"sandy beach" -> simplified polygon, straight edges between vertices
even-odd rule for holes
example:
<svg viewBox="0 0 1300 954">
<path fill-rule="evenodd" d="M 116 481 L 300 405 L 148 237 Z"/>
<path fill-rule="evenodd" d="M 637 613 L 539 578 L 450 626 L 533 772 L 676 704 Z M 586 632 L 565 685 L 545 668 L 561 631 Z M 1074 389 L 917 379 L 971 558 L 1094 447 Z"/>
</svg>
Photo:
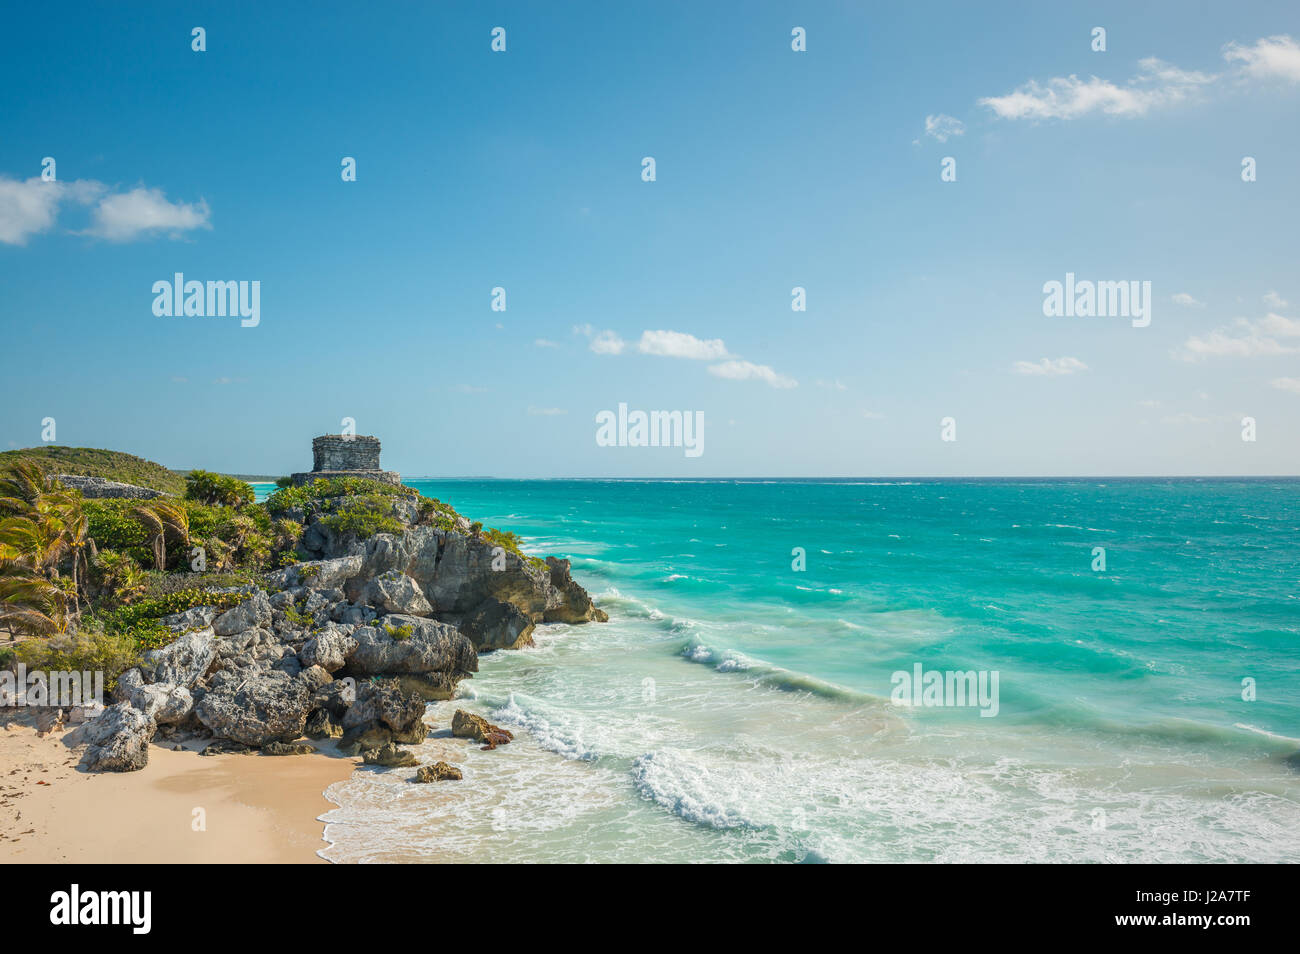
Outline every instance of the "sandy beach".
<svg viewBox="0 0 1300 954">
<path fill-rule="evenodd" d="M 238 755 L 203 757 L 194 750 L 177 751 L 153 744 L 147 768 L 139 772 L 92 774 L 77 770 L 80 752 L 63 745 L 61 730 L 40 737 L 28 718 L 10 715 L 0 727 L 0 863 L 326 863 L 315 854 L 326 845 L 319 816 L 333 807 L 321 794 L 334 782 L 347 778 L 359 759 L 314 755 L 277 757 Z"/>
</svg>

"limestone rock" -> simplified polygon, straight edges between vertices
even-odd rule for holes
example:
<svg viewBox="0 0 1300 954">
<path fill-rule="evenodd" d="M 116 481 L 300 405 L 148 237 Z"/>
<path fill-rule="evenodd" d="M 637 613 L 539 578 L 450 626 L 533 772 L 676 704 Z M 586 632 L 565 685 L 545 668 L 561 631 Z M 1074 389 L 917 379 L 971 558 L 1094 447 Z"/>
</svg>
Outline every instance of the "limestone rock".
<svg viewBox="0 0 1300 954">
<path fill-rule="evenodd" d="M 378 747 L 389 740 L 411 744 L 422 742 L 428 733 L 423 720 L 426 703 L 415 693 L 403 693 L 393 681 L 363 682 L 357 689 L 357 701 L 348 708 L 342 719 L 343 743 L 358 743 L 364 748 Z"/>
<path fill-rule="evenodd" d="M 96 772 L 111 771 L 119 772 L 140 770 L 147 765 L 149 743 L 155 727 L 147 716 L 127 702 L 120 702 L 106 708 L 100 717 L 75 729 L 64 737 L 65 744 L 72 745 L 89 744 L 80 764 L 88 770 Z"/>
<path fill-rule="evenodd" d="M 261 746 L 276 740 L 292 740 L 302 735 L 313 697 L 302 681 L 278 670 L 249 670 L 237 672 L 221 672 L 215 675 L 208 690 L 194 708 L 199 720 L 217 736 L 251 746 Z"/>
<path fill-rule="evenodd" d="M 458 709 L 453 716 L 452 733 L 454 737 L 469 738 L 484 743 L 484 749 L 489 750 L 513 740 L 513 733 L 489 723 L 483 717 Z"/>
<path fill-rule="evenodd" d="M 269 627 L 272 621 L 272 610 L 267 593 L 256 589 L 252 594 L 239 604 L 218 616 L 213 623 L 212 629 L 215 634 L 222 637 L 239 633 L 252 628 Z"/>
<path fill-rule="evenodd" d="M 476 672 L 478 667 L 476 651 L 468 638 L 453 626 L 423 618 L 394 614 L 385 617 L 375 625 L 359 628 L 353 635 L 358 645 L 348 659 L 349 669 L 359 675 L 383 675 L 433 672 Z"/>
<path fill-rule="evenodd" d="M 343 728 L 327 709 L 317 709 L 309 716 L 305 728 L 305 734 L 308 738 L 317 739 L 339 739 L 343 734 Z"/>
<path fill-rule="evenodd" d="M 140 668 L 144 681 L 149 683 L 160 682 L 189 687 L 206 672 L 216 655 L 212 628 L 183 634 L 166 646 L 145 652 L 141 658 Z"/>
<path fill-rule="evenodd" d="M 570 560 L 549 557 L 545 560 L 549 570 L 551 587 L 559 594 L 559 605 L 548 608 L 543 615 L 544 622 L 583 623 L 593 621 L 606 622 L 609 615 L 595 606 L 586 590 L 570 577 Z"/>
<path fill-rule="evenodd" d="M 211 606 L 197 606 L 182 612 L 164 617 L 160 620 L 162 624 L 180 632 L 195 629 L 205 629 L 211 625 L 217 616 L 217 610 Z"/>
<path fill-rule="evenodd" d="M 417 582 L 409 576 L 396 570 L 389 570 L 369 580 L 363 596 L 363 601 L 385 614 L 398 614 L 422 617 L 430 615 L 434 610 Z"/>
<path fill-rule="evenodd" d="M 312 754 L 316 751 L 314 747 L 307 743 L 293 743 L 276 741 L 263 746 L 261 750 L 263 755 L 272 756 L 286 756 Z"/>
<path fill-rule="evenodd" d="M 173 725 L 183 722 L 193 709 L 194 701 L 189 689 L 180 685 L 160 682 L 141 686 L 130 693 L 130 703 L 157 725 Z"/>
<path fill-rule="evenodd" d="M 306 641 L 298 655 L 304 666 L 319 666 L 331 674 L 344 666 L 349 655 L 356 650 L 358 644 L 351 634 L 351 627 L 339 625 L 331 622 L 324 625 L 310 638 Z"/>
<path fill-rule="evenodd" d="M 494 598 L 489 598 L 464 617 L 459 628 L 471 639 L 477 651 L 516 649 L 532 645 L 532 632 L 535 625 L 524 612 L 513 604 Z"/>
<path fill-rule="evenodd" d="M 428 783 L 445 780 L 460 780 L 464 777 L 460 769 L 444 761 L 439 761 L 429 765 L 421 766 L 417 771 L 414 781 L 420 783 Z"/>
<path fill-rule="evenodd" d="M 372 764 L 387 767 L 406 767 L 416 765 L 417 761 L 415 757 L 411 752 L 399 749 L 394 743 L 390 741 L 376 748 L 368 749 L 362 752 L 363 761 L 367 764 Z"/>
</svg>

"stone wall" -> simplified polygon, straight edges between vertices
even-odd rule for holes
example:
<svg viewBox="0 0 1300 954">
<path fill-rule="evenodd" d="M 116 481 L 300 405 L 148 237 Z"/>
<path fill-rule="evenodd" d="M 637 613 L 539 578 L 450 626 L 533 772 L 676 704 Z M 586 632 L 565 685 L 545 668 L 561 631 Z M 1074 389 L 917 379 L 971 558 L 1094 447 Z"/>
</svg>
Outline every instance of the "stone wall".
<svg viewBox="0 0 1300 954">
<path fill-rule="evenodd" d="M 290 478 L 298 486 L 319 478 L 348 477 L 357 477 L 400 485 L 400 474 L 380 470 L 380 441 L 372 436 L 357 435 L 349 438 L 338 435 L 323 435 L 313 439 L 313 471 L 294 473 Z"/>
<path fill-rule="evenodd" d="M 313 471 L 380 471 L 380 442 L 375 437 L 358 435 L 348 438 L 336 435 L 317 436 L 313 441 Z"/>
<path fill-rule="evenodd" d="M 101 499 L 151 499 L 168 495 L 153 489 L 112 481 L 99 477 L 60 474 L 55 477 L 67 487 L 80 491 L 83 497 Z"/>
</svg>

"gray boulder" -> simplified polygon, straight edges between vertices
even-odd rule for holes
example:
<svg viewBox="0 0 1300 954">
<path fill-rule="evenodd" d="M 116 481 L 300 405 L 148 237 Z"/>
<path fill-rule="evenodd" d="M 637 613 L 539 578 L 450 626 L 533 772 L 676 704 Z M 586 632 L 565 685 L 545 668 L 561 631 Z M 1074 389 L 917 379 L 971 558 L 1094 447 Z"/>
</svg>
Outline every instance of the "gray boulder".
<svg viewBox="0 0 1300 954">
<path fill-rule="evenodd" d="M 389 675 L 434 672 L 477 672 L 477 652 L 468 638 L 453 626 L 428 619 L 395 614 L 384 617 L 373 626 L 362 627 L 353 634 L 358 646 L 348 658 L 349 669 L 357 675 Z"/>
<path fill-rule="evenodd" d="M 299 653 L 299 658 L 304 666 L 319 666 L 328 672 L 333 673 L 344 666 L 349 655 L 356 650 L 358 644 L 351 634 L 352 626 L 341 626 L 332 622 L 324 625 L 310 638 L 306 641 Z"/>
<path fill-rule="evenodd" d="M 195 707 L 196 716 L 215 736 L 251 746 L 261 746 L 275 740 L 292 741 L 302 735 L 311 706 L 312 696 L 303 681 L 279 670 L 252 669 L 233 672 L 227 671 L 216 673 L 207 692 Z"/>
<path fill-rule="evenodd" d="M 391 741 L 413 744 L 423 741 L 428 732 L 423 720 L 425 704 L 418 694 L 402 692 L 394 682 L 386 680 L 362 683 L 357 689 L 355 703 L 345 711 L 342 721 L 344 743 L 355 743 L 364 748 L 376 747 Z"/>
<path fill-rule="evenodd" d="M 189 687 L 206 672 L 216 656 L 213 628 L 183 634 L 166 646 L 144 653 L 141 659 L 140 669 L 145 683 L 168 683 Z"/>
<path fill-rule="evenodd" d="M 397 570 L 389 570 L 368 581 L 362 598 L 364 602 L 374 607 L 384 614 L 398 614 L 424 617 L 433 613 L 433 608 L 418 584 L 412 578 Z"/>
<path fill-rule="evenodd" d="M 418 764 L 416 758 L 411 752 L 400 749 L 391 740 L 378 747 L 365 750 L 362 754 L 364 763 L 387 767 L 410 767 Z"/>
<path fill-rule="evenodd" d="M 210 627 L 217 615 L 217 610 L 210 606 L 198 606 L 180 613 L 170 615 L 162 618 L 160 622 L 164 625 L 181 632 L 194 629 L 204 629 Z"/>
<path fill-rule="evenodd" d="M 532 645 L 532 634 L 535 624 L 523 611 L 513 604 L 490 597 L 463 618 L 460 628 L 479 651 L 516 649 Z"/>
<path fill-rule="evenodd" d="M 78 727 L 63 737 L 66 745 L 89 744 L 81 760 L 82 767 L 94 772 L 113 771 L 118 772 L 140 770 L 147 765 L 149 744 L 155 726 L 146 715 L 126 702 L 120 702 L 106 708 L 100 717 Z"/>
<path fill-rule="evenodd" d="M 362 571 L 363 562 L 361 556 L 349 555 L 327 560 L 311 561 L 293 565 L 267 575 L 268 584 L 276 588 L 305 587 L 313 589 L 323 589 L 342 586 L 346 581 L 358 575 Z"/>
<path fill-rule="evenodd" d="M 215 634 L 222 637 L 242 632 L 255 627 L 269 627 L 272 619 L 272 609 L 266 593 L 256 589 L 249 597 L 236 606 L 218 616 L 211 627 Z"/>
<path fill-rule="evenodd" d="M 191 692 L 184 686 L 168 683 L 156 683 L 142 686 L 132 692 L 130 699 L 131 705 L 157 725 L 172 725 L 182 723 L 193 709 L 194 701 Z"/>
</svg>

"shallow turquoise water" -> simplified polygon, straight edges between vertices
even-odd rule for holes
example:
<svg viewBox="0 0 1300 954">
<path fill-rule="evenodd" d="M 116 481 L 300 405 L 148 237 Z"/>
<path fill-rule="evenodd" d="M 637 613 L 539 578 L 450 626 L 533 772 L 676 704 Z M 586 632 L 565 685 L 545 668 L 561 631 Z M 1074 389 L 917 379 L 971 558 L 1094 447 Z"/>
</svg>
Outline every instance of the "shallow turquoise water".
<svg viewBox="0 0 1300 954">
<path fill-rule="evenodd" d="M 535 650 L 488 655 L 460 701 L 433 706 L 434 723 L 445 728 L 456 705 L 469 706 L 518 731 L 518 743 L 484 754 L 437 733 L 423 748 L 466 768 L 462 785 L 410 786 L 402 772 L 361 772 L 329 793 L 341 806 L 327 816 L 330 859 L 927 861 L 931 860 L 1300 861 L 1300 772 L 1286 760 L 1300 750 L 1300 481 L 1017 481 L 878 482 L 410 481 L 477 520 L 522 534 L 529 552 L 569 556 L 576 576 L 612 616 L 608 625 L 539 627 Z M 891 676 L 919 665 L 926 671 L 985 671 L 999 674 L 996 717 L 971 706 L 911 707 L 891 704 Z M 1243 700 L 1244 679 L 1254 679 L 1257 699 Z M 1105 548 L 1105 570 L 1093 570 L 1096 546 Z M 795 547 L 805 551 L 806 569 L 793 569 Z"/>
</svg>

